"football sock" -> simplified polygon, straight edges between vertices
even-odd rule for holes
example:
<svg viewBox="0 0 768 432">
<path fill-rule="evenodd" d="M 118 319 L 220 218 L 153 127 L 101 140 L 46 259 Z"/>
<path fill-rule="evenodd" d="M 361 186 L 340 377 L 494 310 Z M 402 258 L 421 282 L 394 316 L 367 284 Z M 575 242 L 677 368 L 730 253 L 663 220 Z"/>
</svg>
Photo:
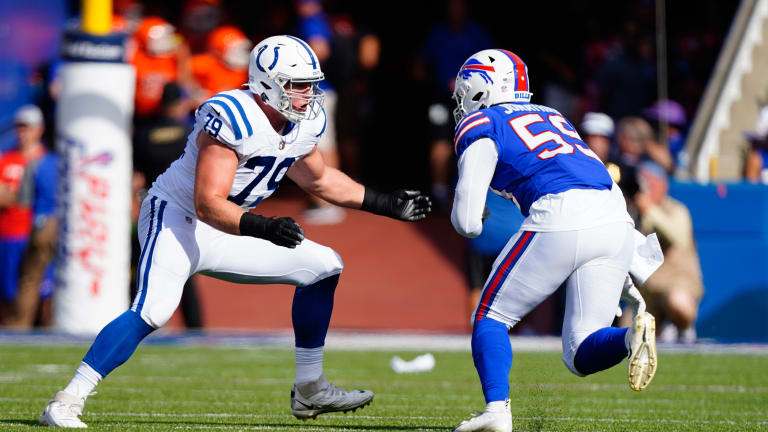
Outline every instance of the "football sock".
<svg viewBox="0 0 768 432">
<path fill-rule="evenodd" d="M 302 348 L 316 348 L 324 346 L 333 307 L 335 289 L 339 279 L 339 275 L 334 275 L 307 286 L 297 287 L 294 294 L 292 309 L 292 320 L 295 337 L 295 346 Z"/>
<path fill-rule="evenodd" d="M 628 328 L 624 328 L 606 327 L 598 330 L 589 335 L 581 344 L 578 348 L 574 358 L 574 367 L 582 374 L 587 375 L 607 369 L 621 362 L 628 354 L 628 349 L 625 343 L 625 337 L 628 332 Z"/>
<path fill-rule="evenodd" d="M 486 317 L 474 323 L 471 346 L 475 366 L 481 381 L 483 392 L 487 403 L 506 400 L 509 396 L 509 374 L 513 357 L 506 324 Z"/>
<path fill-rule="evenodd" d="M 149 325 L 135 312 L 128 310 L 109 323 L 100 332 L 82 361 L 99 373 L 103 378 L 129 358 L 143 339 L 155 329 Z"/>
<path fill-rule="evenodd" d="M 322 374 L 323 346 L 315 348 L 306 348 L 296 347 L 295 352 L 296 376 L 295 383 L 300 384 L 317 380 Z"/>
<path fill-rule="evenodd" d="M 485 411 L 490 412 L 494 412 L 501 413 L 509 410 L 509 399 L 505 399 L 507 400 L 488 402 Z"/>
<path fill-rule="evenodd" d="M 102 376 L 87 364 L 82 361 L 73 378 L 64 390 L 66 392 L 79 398 L 85 399 L 93 390 L 102 379 Z"/>
</svg>

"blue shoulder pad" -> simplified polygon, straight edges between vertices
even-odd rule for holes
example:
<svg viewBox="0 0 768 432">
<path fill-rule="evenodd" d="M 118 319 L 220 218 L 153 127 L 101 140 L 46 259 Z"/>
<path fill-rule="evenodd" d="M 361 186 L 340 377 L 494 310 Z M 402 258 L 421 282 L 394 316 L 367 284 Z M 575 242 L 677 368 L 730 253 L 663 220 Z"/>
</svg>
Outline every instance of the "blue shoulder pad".
<svg viewBox="0 0 768 432">
<path fill-rule="evenodd" d="M 460 158 L 464 151 L 474 142 L 481 138 L 490 138 L 497 142 L 492 116 L 489 111 L 481 110 L 467 115 L 458 123 L 455 129 L 455 136 L 454 140 L 455 150 L 458 158 Z"/>
</svg>

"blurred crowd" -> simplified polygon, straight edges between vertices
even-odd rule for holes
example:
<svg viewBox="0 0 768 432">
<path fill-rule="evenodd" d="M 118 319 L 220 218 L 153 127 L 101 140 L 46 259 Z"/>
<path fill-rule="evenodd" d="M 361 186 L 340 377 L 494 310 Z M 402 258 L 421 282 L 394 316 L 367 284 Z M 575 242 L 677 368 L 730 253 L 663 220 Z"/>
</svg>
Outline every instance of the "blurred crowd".
<svg viewBox="0 0 768 432">
<path fill-rule="evenodd" d="M 666 341 L 695 340 L 693 326 L 703 289 L 690 215 L 684 205 L 668 195 L 670 177 L 685 177 L 690 161 L 683 144 L 736 6 L 707 0 L 695 12 L 679 5 L 668 5 L 668 48 L 669 94 L 660 100 L 657 93 L 654 2 L 643 0 L 620 2 L 574 0 L 547 11 L 548 29 L 539 28 L 541 21 L 504 15 L 541 16 L 541 5 L 501 5 L 497 8 L 480 7 L 465 0 L 434 1 L 403 14 L 399 3 L 391 8 L 370 8 L 352 1 L 310 0 L 248 2 L 244 0 L 180 0 L 169 2 L 114 0 L 113 30 L 129 34 L 127 61 L 136 67 L 135 114 L 133 125 L 133 221 L 137 218 L 142 192 L 182 153 L 196 107 L 212 94 L 246 84 L 250 48 L 266 36 L 291 33 L 309 42 L 325 71 L 326 111 L 331 120 L 319 148 L 326 162 L 371 185 L 387 188 L 413 182 L 429 189 L 440 212 L 450 211 L 456 162 L 453 147 L 452 85 L 458 68 L 474 51 L 499 46 L 516 52 L 528 63 L 534 102 L 557 108 L 580 129 L 582 138 L 598 155 L 622 189 L 638 230 L 657 233 L 667 258 L 664 266 L 642 287 Z M 0 323 L 22 327 L 50 322 L 44 305 L 50 294 L 50 263 L 55 234 L 53 211 L 39 201 L 54 202 L 55 178 L 39 167 L 56 161 L 50 149 L 55 135 L 54 110 L 59 87 L 57 59 L 52 59 L 30 78 L 41 88 L 33 105 L 19 109 L 14 119 L 16 143 L 0 155 L 0 264 L 2 275 Z M 510 224 L 498 223 L 484 234 L 490 241 L 469 243 L 469 286 L 477 296 L 500 243 L 490 237 L 508 235 Z M 746 179 L 768 183 L 768 110 L 764 110 L 758 129 L 744 137 L 754 144 L 745 161 Z M 335 224 L 344 220 L 344 211 L 319 201 L 307 202 L 303 220 L 310 224 Z M 186 287 L 181 309 L 190 328 L 204 325 L 193 282 Z M 502 203 L 492 216 L 523 219 Z M 582 19 L 576 34 L 570 34 L 573 19 Z M 134 235 L 134 256 L 139 249 Z M 24 288 L 33 283 L 40 289 Z"/>
</svg>

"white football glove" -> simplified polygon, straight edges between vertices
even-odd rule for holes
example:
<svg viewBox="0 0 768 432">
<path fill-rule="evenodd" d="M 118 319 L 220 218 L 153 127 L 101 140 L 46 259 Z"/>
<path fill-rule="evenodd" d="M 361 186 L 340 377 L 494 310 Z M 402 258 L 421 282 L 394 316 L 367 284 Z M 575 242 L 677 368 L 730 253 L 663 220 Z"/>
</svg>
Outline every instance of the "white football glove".
<svg viewBox="0 0 768 432">
<path fill-rule="evenodd" d="M 646 304 L 642 296 L 629 275 L 627 275 L 622 290 L 620 299 L 624 301 L 635 311 L 635 315 L 646 311 Z M 622 310 L 621 306 L 618 306 L 616 316 L 621 318 L 622 314 Z"/>
</svg>

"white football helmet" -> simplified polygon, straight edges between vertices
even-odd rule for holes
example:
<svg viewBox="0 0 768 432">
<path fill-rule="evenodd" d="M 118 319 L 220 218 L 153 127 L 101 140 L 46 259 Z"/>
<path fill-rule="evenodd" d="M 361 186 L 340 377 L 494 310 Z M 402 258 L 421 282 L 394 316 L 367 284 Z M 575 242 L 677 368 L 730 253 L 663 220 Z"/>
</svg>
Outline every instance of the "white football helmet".
<svg viewBox="0 0 768 432">
<path fill-rule="evenodd" d="M 456 79 L 453 97 L 457 103 L 457 107 L 454 111 L 454 116 L 457 123 L 466 115 L 477 110 L 489 107 L 503 102 L 530 102 L 531 95 L 527 67 L 519 57 L 510 51 L 499 49 L 487 49 L 473 55 L 462 65 Z"/>
<path fill-rule="evenodd" d="M 260 42 L 250 53 L 249 68 L 249 81 L 246 85 L 266 103 L 280 112 L 293 123 L 316 118 L 321 111 L 325 93 L 317 85 L 325 78 L 321 70 L 318 58 L 308 44 L 296 37 L 285 35 L 270 37 Z M 309 102 L 305 111 L 294 111 L 292 98 L 305 100 Z M 293 90 L 293 86 L 298 83 L 310 83 L 312 90 L 308 93 L 301 93 Z"/>
</svg>

